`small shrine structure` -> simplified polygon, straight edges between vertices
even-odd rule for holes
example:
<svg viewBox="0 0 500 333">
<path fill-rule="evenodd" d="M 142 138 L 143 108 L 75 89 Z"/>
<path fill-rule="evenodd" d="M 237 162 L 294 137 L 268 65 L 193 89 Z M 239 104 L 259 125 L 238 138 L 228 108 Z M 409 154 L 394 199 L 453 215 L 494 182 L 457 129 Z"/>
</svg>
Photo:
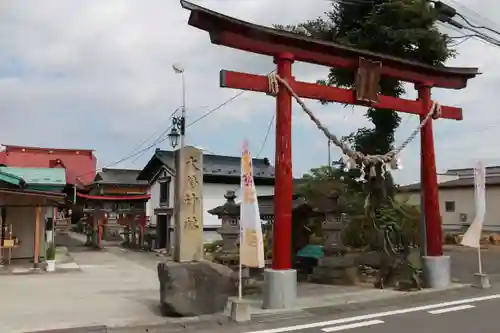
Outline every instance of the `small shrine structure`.
<svg viewBox="0 0 500 333">
<path fill-rule="evenodd" d="M 87 237 L 87 245 L 97 248 L 102 248 L 102 239 L 122 239 L 116 236 L 117 233 L 123 233 L 125 237 L 125 246 L 142 248 L 144 239 L 144 232 L 146 225 L 146 203 L 150 198 L 148 182 L 136 180 L 140 170 L 116 169 L 105 168 L 97 174 L 93 182 L 77 193 L 77 203 L 83 206 L 84 218 Z"/>
</svg>

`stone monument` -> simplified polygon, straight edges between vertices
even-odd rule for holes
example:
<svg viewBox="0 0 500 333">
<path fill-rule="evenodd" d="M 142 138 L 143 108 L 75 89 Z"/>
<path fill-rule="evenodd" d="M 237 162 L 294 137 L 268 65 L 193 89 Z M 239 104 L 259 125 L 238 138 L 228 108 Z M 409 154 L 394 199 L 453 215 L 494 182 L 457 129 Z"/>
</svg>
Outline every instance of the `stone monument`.
<svg viewBox="0 0 500 333">
<path fill-rule="evenodd" d="M 162 313 L 167 316 L 196 316 L 221 312 L 225 309 L 229 297 L 236 295 L 237 291 L 237 286 L 233 271 L 229 268 L 203 259 L 204 254 L 203 243 L 203 207 L 202 203 L 203 183 L 203 160 L 202 151 L 189 145 L 176 152 L 175 203 L 174 251 L 173 256 L 174 261 L 166 261 L 158 264 L 158 276 L 160 287 L 160 302 Z"/>
<path fill-rule="evenodd" d="M 176 151 L 175 203 L 174 212 L 175 225 L 174 232 L 174 248 L 173 259 L 177 262 L 185 262 L 202 261 L 204 256 L 203 241 L 203 202 L 202 198 L 203 192 L 203 154 L 200 149 L 190 146 L 186 146 Z"/>
</svg>

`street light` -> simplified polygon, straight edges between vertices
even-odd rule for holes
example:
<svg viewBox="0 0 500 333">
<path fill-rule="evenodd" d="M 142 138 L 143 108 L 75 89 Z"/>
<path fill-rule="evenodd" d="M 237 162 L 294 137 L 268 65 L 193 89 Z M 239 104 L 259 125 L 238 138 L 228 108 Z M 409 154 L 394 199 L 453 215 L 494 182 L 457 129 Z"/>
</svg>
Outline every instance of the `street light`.
<svg viewBox="0 0 500 333">
<path fill-rule="evenodd" d="M 184 118 L 182 117 L 173 117 L 172 124 L 172 128 L 168 136 L 170 140 L 171 146 L 175 149 L 179 143 L 179 139 L 183 137 L 185 133 L 185 125 Z"/>
<path fill-rule="evenodd" d="M 177 129 L 176 128 L 172 128 L 170 133 L 168 135 L 172 148 L 176 148 L 179 142 L 179 139 L 180 135 Z"/>
<path fill-rule="evenodd" d="M 184 72 L 184 67 L 183 69 L 182 65 L 178 64 L 173 64 L 172 67 L 174 71 L 178 74 L 180 74 Z"/>
</svg>

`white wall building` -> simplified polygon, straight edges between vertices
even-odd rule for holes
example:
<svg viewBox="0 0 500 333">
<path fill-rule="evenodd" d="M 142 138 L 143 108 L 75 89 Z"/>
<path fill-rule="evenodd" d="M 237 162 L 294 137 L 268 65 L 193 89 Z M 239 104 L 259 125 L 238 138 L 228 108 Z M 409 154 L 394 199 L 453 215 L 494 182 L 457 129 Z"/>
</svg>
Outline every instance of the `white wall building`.
<svg viewBox="0 0 500 333">
<path fill-rule="evenodd" d="M 151 198 L 146 204 L 146 212 L 151 223 L 157 227 L 157 235 L 166 235 L 165 240 L 158 236 L 159 248 L 168 247 L 171 242 L 171 230 L 173 226 L 173 214 L 175 186 L 174 151 L 165 151 L 157 149 L 154 155 L 139 175 L 138 179 L 149 181 Z M 227 201 L 224 197 L 228 190 L 234 190 L 239 198 L 240 186 L 240 170 L 241 158 L 239 157 L 204 154 L 203 159 L 203 219 L 205 238 L 206 243 L 220 238 L 216 231 L 222 222 L 215 216 L 211 215 L 207 211 L 223 204 Z M 261 159 L 253 159 L 254 173 L 254 180 L 256 185 L 257 195 L 274 195 L 274 168 L 266 157 Z"/>
<path fill-rule="evenodd" d="M 463 229 L 469 226 L 472 222 L 475 216 L 474 187 L 474 173 L 472 168 L 467 169 L 452 169 L 443 174 L 438 174 L 438 191 L 440 212 L 442 219 L 443 229 L 448 231 Z M 500 166 L 486 167 L 486 214 L 483 231 L 500 231 L 500 189 Z M 398 198 L 414 205 L 420 205 L 420 184 L 410 184 L 412 185 L 403 186 L 399 189 Z"/>
</svg>

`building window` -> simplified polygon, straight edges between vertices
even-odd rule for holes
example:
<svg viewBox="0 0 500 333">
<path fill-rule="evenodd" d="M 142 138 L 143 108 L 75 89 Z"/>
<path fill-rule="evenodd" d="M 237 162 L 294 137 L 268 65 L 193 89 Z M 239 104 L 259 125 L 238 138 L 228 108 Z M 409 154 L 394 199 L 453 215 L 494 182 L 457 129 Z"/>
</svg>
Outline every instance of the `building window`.
<svg viewBox="0 0 500 333">
<path fill-rule="evenodd" d="M 446 201 L 445 204 L 445 211 L 448 212 L 455 212 L 455 202 L 453 201 Z"/>
<path fill-rule="evenodd" d="M 168 181 L 164 181 L 160 182 L 160 203 L 163 204 L 167 204 L 169 203 L 170 193 L 170 180 L 166 180 Z"/>
</svg>

